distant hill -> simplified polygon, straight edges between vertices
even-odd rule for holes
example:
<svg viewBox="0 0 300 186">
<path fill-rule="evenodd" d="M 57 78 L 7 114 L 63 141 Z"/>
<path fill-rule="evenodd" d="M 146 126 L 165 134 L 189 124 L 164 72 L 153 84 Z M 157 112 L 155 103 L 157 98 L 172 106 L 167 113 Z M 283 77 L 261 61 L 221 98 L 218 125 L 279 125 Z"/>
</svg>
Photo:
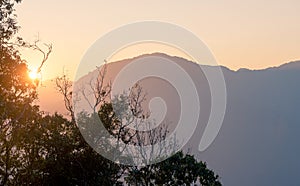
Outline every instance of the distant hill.
<svg viewBox="0 0 300 186">
<path fill-rule="evenodd" d="M 202 71 L 198 68 L 194 68 L 196 64 L 181 58 L 159 53 L 147 54 L 167 58 L 172 60 L 178 64 L 190 74 L 195 83 L 200 96 L 201 107 L 200 118 L 197 129 L 190 141 L 185 148 L 194 154 L 200 159 L 207 162 L 209 167 L 221 176 L 221 180 L 224 185 L 238 186 L 267 185 L 300 185 L 299 173 L 300 161 L 300 146 L 299 148 L 300 134 L 300 61 L 291 62 L 280 66 L 261 70 L 256 70 L 242 69 L 233 71 L 225 67 L 221 67 L 224 75 L 227 87 L 227 108 L 223 125 L 219 134 L 211 146 L 204 152 L 200 153 L 197 151 L 200 138 L 201 137 L 210 112 L 210 93 L 207 81 Z M 178 95 L 174 92 L 174 88 L 167 83 L 154 78 L 154 79 L 146 79 L 141 82 L 150 96 L 161 96 L 166 101 L 167 105 L 173 108 L 179 108 Z M 41 108 L 51 112 L 55 111 L 64 112 L 63 105 L 63 99 L 54 93 L 53 84 L 47 81 L 43 83 L 46 88 L 41 87 L 39 92 Z M 108 74 L 107 79 L 112 81 L 118 72 L 135 58 L 112 63 L 108 65 Z M 172 109 L 172 112 L 166 114 L 167 120 L 177 121 L 180 110 Z M 78 81 L 84 81 L 96 72 L 92 72 Z M 202 68 L 216 68 L 209 66 L 202 66 Z"/>
</svg>

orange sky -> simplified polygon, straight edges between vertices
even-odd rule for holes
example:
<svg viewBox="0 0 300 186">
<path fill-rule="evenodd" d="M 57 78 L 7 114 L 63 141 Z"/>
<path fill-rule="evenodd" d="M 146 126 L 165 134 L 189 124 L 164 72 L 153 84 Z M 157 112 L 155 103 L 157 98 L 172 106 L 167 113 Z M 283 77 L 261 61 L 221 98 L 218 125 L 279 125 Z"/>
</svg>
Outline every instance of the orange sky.
<svg viewBox="0 0 300 186">
<path fill-rule="evenodd" d="M 260 1 L 256 0 L 213 0 L 209 1 L 199 0 L 178 1 L 168 0 L 162 1 L 158 0 L 146 1 L 129 0 L 125 1 L 118 1 L 114 0 L 106 1 L 95 0 L 77 1 L 66 0 L 62 1 L 54 0 L 24 0 L 17 8 L 18 20 L 21 27 L 20 35 L 28 41 L 33 41 L 37 35 L 44 42 L 53 44 L 54 48 L 50 58 L 42 72 L 44 79 L 49 79 L 61 74 L 64 68 L 72 78 L 84 53 L 95 40 L 111 30 L 125 24 L 145 20 L 154 20 L 170 22 L 182 26 L 195 34 L 207 44 L 215 56 L 219 64 L 226 66 L 232 69 L 245 68 L 258 69 L 277 65 L 294 60 L 300 59 L 300 0 L 294 0 L 279 1 L 273 0 Z M 162 51 L 177 55 L 175 51 L 165 47 L 144 47 L 134 47 L 120 53 L 115 59 L 134 56 L 144 52 Z M 24 49 L 23 55 L 29 62 L 30 68 L 36 68 L 39 63 L 40 56 Z"/>
</svg>

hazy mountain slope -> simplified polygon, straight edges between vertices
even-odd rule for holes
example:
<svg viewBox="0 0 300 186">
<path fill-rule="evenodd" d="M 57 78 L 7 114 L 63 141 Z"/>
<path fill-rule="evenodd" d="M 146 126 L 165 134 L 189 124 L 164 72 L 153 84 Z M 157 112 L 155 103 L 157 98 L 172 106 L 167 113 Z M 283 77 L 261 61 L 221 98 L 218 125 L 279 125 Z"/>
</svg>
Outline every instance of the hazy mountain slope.
<svg viewBox="0 0 300 186">
<path fill-rule="evenodd" d="M 252 185 L 300 185 L 300 179 L 298 179 L 300 163 L 300 134 L 300 61 L 282 65 L 278 67 L 274 67 L 263 70 L 251 70 L 243 69 L 236 71 L 232 71 L 224 67 L 222 67 L 227 87 L 227 109 L 223 125 L 219 134 L 212 145 L 204 152 L 201 153 L 197 151 L 199 142 L 207 122 L 210 111 L 210 93 L 206 78 L 199 68 L 195 68 L 197 65 L 180 58 L 157 53 L 153 55 L 169 58 L 174 61 L 187 71 L 193 79 L 199 93 L 201 105 L 200 119 L 196 130 L 192 138 L 185 148 L 189 150 L 202 160 L 207 161 L 209 167 L 213 169 L 219 174 L 224 185 Z M 161 96 L 166 102 L 169 107 L 173 108 L 166 116 L 167 120 L 176 124 L 180 110 L 175 108 L 179 108 L 180 104 L 178 95 L 172 86 L 165 82 L 154 78 L 148 78 L 140 82 L 150 96 Z M 108 78 L 111 82 L 122 67 L 129 63 L 133 59 L 128 59 L 108 65 Z M 78 81 L 86 82 L 95 72 L 92 72 Z M 214 68 L 216 67 L 202 66 L 202 68 Z M 47 109 L 46 102 L 42 108 Z M 55 99 L 62 101 L 62 97 Z M 43 97 L 43 91 L 39 93 Z"/>
<path fill-rule="evenodd" d="M 228 99 L 227 110 L 222 128 L 218 136 L 212 145 L 206 152 L 198 154 L 200 158 L 208 161 L 210 166 L 218 169 L 223 181 L 227 185 L 300 185 L 300 180 L 296 178 L 299 174 L 300 160 L 299 136 L 300 128 L 300 69 L 290 68 L 293 66 L 299 66 L 300 62 L 285 65 L 284 68 L 280 67 L 266 70 L 254 71 L 246 71 L 240 72 L 224 71 L 225 78 L 227 83 Z M 195 140 L 192 144 L 198 144 Z"/>
</svg>

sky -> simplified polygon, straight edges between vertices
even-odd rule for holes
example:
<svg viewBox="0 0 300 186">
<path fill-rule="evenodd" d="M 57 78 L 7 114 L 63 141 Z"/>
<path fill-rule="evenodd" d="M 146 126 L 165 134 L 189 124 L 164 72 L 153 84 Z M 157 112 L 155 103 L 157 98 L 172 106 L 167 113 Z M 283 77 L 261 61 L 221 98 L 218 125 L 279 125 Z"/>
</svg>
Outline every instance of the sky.
<svg viewBox="0 0 300 186">
<path fill-rule="evenodd" d="M 194 33 L 209 47 L 219 64 L 234 70 L 241 68 L 261 69 L 300 59 L 300 0 L 281 1 L 277 0 L 243 0 L 189 0 L 185 1 L 171 0 L 160 0 L 144 1 L 132 0 L 122 1 L 112 0 L 108 1 L 96 0 L 77 1 L 65 0 L 61 1 L 55 0 L 25 0 L 15 8 L 21 28 L 19 35 L 28 41 L 34 41 L 38 36 L 42 43 L 53 43 L 53 50 L 49 59 L 42 70 L 43 79 L 50 79 L 62 74 L 64 70 L 72 78 L 74 77 L 81 59 L 89 47 L 99 38 L 110 31 L 123 25 L 139 21 L 150 20 L 164 21 L 178 25 Z M 182 55 L 176 51 L 164 46 L 147 44 L 143 46 L 136 46 L 123 50 L 113 60 L 159 51 L 168 53 L 172 55 Z M 39 66 L 41 58 L 40 54 L 27 50 L 22 50 L 23 56 L 28 62 L 29 68 L 33 69 Z"/>
</svg>

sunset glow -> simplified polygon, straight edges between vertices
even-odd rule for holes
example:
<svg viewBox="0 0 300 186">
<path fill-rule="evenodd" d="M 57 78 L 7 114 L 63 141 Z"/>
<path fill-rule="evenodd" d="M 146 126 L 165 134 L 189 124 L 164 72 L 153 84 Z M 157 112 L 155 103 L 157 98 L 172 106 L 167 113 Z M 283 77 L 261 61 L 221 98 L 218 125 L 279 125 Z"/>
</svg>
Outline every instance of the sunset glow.
<svg viewBox="0 0 300 186">
<path fill-rule="evenodd" d="M 104 1 L 88 0 L 84 1 L 34 0 L 0 0 L 0 186 L 19 185 L 86 185 L 94 186 L 109 185 L 198 185 L 231 186 L 300 185 L 299 173 L 300 161 L 300 23 L 300 0 L 272 1 L 249 0 L 185 1 L 160 0 L 146 1 L 135 0 L 127 1 Z"/>
<path fill-rule="evenodd" d="M 45 66 L 48 70 L 43 72 L 43 79 L 53 79 L 66 68 L 72 78 L 74 76 L 83 54 L 95 41 L 108 32 L 123 25 L 144 20 L 157 20 L 176 24 L 192 32 L 198 37 L 205 42 L 216 58 L 218 63 L 231 69 L 236 70 L 240 68 L 261 69 L 280 65 L 287 62 L 300 59 L 299 52 L 300 14 L 298 10 L 300 2 L 295 0 L 262 2 L 257 0 L 251 1 L 192 1 L 188 3 L 168 1 L 152 1 L 148 3 L 141 1 L 133 1 L 129 3 L 125 1 L 84 1 L 72 1 L 72 8 L 69 8 L 71 1 L 24 1 L 17 7 L 18 23 L 22 28 L 19 33 L 24 39 L 35 40 L 35 35 L 39 34 L 43 42 L 54 44 L 53 52 Z M 161 47 L 150 48 L 137 46 L 131 49 L 128 54 L 120 53 L 113 59 L 128 58 L 155 51 L 159 51 Z M 22 53 L 25 59 L 38 62 L 30 65 L 37 65 L 41 56 L 34 56 L 30 50 L 28 53 Z M 162 51 L 170 55 L 186 57 L 174 52 Z"/>
<path fill-rule="evenodd" d="M 30 79 L 35 80 L 40 79 L 41 78 L 41 74 L 36 70 L 31 70 L 30 69 L 29 74 Z"/>
</svg>

